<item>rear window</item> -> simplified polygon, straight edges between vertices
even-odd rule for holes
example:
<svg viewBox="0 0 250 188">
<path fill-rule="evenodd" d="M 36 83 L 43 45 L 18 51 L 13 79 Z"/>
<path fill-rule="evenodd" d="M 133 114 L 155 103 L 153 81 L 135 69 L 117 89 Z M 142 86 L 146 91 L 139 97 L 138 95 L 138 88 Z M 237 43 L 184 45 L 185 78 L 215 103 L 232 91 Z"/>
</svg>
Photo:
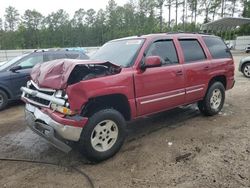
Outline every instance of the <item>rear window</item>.
<svg viewBox="0 0 250 188">
<path fill-rule="evenodd" d="M 205 60 L 206 58 L 205 54 L 199 42 L 195 39 L 181 39 L 179 40 L 183 53 L 184 53 L 184 57 L 185 63 L 196 62 L 196 61 Z"/>
<path fill-rule="evenodd" d="M 203 37 L 205 43 L 209 50 L 212 57 L 212 58 L 216 59 L 223 58 L 232 58 L 231 52 L 230 51 L 227 47 L 225 43 L 218 37 L 204 36 L 206 37 Z"/>
</svg>

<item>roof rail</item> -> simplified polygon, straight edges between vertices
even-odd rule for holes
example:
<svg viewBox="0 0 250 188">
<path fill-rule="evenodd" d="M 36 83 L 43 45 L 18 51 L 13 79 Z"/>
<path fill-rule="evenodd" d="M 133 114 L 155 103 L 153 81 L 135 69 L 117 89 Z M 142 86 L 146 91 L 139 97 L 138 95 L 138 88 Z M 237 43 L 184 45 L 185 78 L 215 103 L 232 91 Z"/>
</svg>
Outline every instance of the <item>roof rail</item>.
<svg viewBox="0 0 250 188">
<path fill-rule="evenodd" d="M 212 35 L 211 33 L 199 32 L 189 32 L 181 31 L 178 31 L 174 32 L 168 32 L 165 34 L 182 34 L 180 33 L 187 34 L 199 34 Z"/>
<path fill-rule="evenodd" d="M 48 51 L 48 49 L 35 49 L 34 52 L 43 52 Z"/>
</svg>

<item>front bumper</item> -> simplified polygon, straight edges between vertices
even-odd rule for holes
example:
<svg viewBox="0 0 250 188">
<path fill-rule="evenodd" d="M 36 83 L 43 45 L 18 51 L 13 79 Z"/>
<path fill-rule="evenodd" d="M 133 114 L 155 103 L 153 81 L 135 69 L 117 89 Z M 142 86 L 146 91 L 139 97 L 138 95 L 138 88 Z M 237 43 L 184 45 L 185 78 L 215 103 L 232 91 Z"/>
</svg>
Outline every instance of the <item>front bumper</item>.
<svg viewBox="0 0 250 188">
<path fill-rule="evenodd" d="M 69 140 L 70 141 L 78 141 L 80 137 L 82 131 L 82 127 L 76 127 L 62 124 L 57 122 L 44 112 L 42 111 L 38 108 L 32 105 L 28 104 L 26 104 L 25 115 L 26 120 L 29 127 L 36 133 L 47 140 L 48 141 L 53 145 L 59 149 L 65 152 L 69 152 L 72 148 L 66 144 L 65 141 Z"/>
</svg>

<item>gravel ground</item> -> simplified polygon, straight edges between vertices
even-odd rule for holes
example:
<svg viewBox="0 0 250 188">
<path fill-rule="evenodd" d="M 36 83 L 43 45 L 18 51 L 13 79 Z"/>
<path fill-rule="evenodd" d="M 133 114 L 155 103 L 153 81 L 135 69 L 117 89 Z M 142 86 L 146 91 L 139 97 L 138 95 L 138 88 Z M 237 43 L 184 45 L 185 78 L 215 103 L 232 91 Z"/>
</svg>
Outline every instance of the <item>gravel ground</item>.
<svg viewBox="0 0 250 188">
<path fill-rule="evenodd" d="M 76 150 L 66 155 L 50 145 L 44 140 L 30 131 L 26 126 L 23 115 L 23 106 L 21 102 L 13 105 L 0 113 L 0 158 L 11 158 L 24 159 L 54 163 L 59 165 L 38 164 L 22 162 L 6 161 L 0 161 L 0 187 L 76 187 L 91 187 L 90 183 L 85 176 L 77 171 L 74 167 L 86 173 L 91 179 L 95 187 L 151 187 L 204 188 L 208 187 L 215 188 L 241 188 L 250 187 L 250 117 L 249 113 L 250 107 L 250 79 L 246 78 L 236 70 L 236 86 L 226 94 L 225 106 L 219 115 L 212 117 L 201 116 L 195 104 L 165 112 L 129 123 L 129 135 L 120 152 L 113 158 L 98 164 L 89 164 Z M 241 57 L 235 55 L 236 68 Z"/>
</svg>

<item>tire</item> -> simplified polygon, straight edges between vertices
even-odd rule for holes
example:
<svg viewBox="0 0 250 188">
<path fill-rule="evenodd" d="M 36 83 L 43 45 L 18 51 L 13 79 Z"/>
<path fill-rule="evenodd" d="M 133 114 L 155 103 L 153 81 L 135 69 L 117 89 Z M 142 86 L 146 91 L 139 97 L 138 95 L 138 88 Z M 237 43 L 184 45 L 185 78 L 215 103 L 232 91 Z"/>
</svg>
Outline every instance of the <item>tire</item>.
<svg viewBox="0 0 250 188">
<path fill-rule="evenodd" d="M 225 90 L 224 85 L 220 82 L 214 82 L 208 89 L 205 97 L 203 100 L 198 102 L 198 107 L 201 113 L 205 114 L 203 115 L 211 116 L 215 115 L 219 113 L 223 107 L 225 99 Z"/>
<path fill-rule="evenodd" d="M 113 109 L 102 109 L 91 116 L 88 121 L 87 125 L 83 128 L 79 142 L 79 148 L 81 153 L 90 161 L 95 162 L 99 162 L 107 159 L 111 157 L 117 153 L 120 149 L 125 139 L 126 135 L 126 123 L 124 118 L 121 113 Z"/>
<path fill-rule="evenodd" d="M 245 77 L 250 78 L 250 63 L 248 62 L 249 63 L 245 63 L 242 68 L 242 72 Z"/>
<path fill-rule="evenodd" d="M 5 109 L 6 105 L 7 107 L 8 101 L 8 97 L 6 93 L 7 92 L 5 92 L 2 90 L 0 90 L 0 111 L 4 109 Z"/>
</svg>

